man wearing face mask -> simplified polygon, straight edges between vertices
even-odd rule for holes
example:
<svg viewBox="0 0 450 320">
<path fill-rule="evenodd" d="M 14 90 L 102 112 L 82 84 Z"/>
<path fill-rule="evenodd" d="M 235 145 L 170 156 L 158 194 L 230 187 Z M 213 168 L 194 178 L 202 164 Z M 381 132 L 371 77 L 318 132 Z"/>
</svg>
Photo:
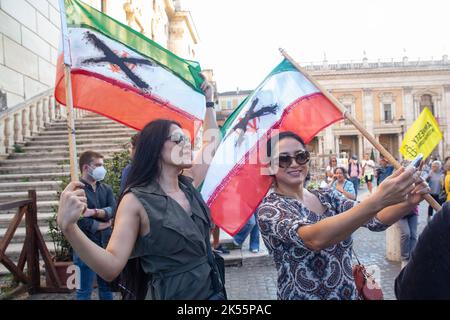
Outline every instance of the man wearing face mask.
<svg viewBox="0 0 450 320">
<path fill-rule="evenodd" d="M 84 184 L 84 189 L 87 199 L 87 208 L 82 217 L 78 222 L 78 226 L 86 235 L 91 240 L 100 246 L 106 248 L 112 232 L 111 225 L 113 215 L 115 211 L 116 201 L 111 187 L 101 182 L 106 175 L 106 171 L 103 165 L 103 155 L 93 151 L 87 151 L 82 153 L 79 159 L 79 164 L 81 175 L 80 181 Z M 80 288 L 77 288 L 77 300 L 90 300 L 93 288 L 94 279 L 96 275 L 74 252 L 73 256 L 74 264 L 78 266 L 80 271 Z M 97 280 L 100 300 L 112 300 L 113 296 L 108 283 L 97 275 Z"/>
</svg>

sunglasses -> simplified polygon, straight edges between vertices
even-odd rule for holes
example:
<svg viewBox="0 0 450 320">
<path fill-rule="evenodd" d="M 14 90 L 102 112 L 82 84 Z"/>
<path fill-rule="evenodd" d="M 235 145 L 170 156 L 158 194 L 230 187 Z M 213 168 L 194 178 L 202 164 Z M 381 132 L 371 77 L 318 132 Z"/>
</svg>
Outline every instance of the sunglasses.
<svg viewBox="0 0 450 320">
<path fill-rule="evenodd" d="M 298 165 L 303 165 L 309 162 L 310 160 L 310 154 L 309 152 L 305 150 L 306 151 L 301 151 L 297 153 L 293 156 L 287 155 L 280 155 L 278 158 L 278 166 L 282 168 L 286 168 L 290 167 L 294 159 Z"/>
<path fill-rule="evenodd" d="M 179 144 L 182 142 L 185 144 L 189 143 L 190 145 L 190 138 L 185 135 L 181 133 L 177 132 L 176 132 L 167 137 L 167 140 L 169 140 L 177 144 Z"/>
</svg>

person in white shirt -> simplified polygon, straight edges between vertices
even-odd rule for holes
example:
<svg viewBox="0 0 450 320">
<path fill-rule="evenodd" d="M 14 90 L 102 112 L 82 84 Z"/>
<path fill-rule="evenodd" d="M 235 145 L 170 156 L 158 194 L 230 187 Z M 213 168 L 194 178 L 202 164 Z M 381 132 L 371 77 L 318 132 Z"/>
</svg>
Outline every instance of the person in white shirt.
<svg viewBox="0 0 450 320">
<path fill-rule="evenodd" d="M 332 156 L 329 161 L 329 164 L 326 169 L 326 180 L 327 184 L 329 184 L 333 182 L 334 174 L 334 169 L 337 168 L 337 158 L 334 156 Z"/>
<path fill-rule="evenodd" d="M 374 173 L 375 165 L 374 161 L 369 158 L 369 154 L 365 154 L 364 156 L 364 160 L 362 161 L 363 173 L 365 181 L 367 184 L 369 192 L 372 193 L 372 182 L 374 178 Z"/>
</svg>

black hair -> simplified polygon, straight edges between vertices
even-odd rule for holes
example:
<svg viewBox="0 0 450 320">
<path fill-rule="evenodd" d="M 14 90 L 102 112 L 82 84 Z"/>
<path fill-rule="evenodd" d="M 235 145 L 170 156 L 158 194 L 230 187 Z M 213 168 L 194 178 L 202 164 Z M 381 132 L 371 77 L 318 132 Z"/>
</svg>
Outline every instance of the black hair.
<svg viewBox="0 0 450 320">
<path fill-rule="evenodd" d="M 161 165 L 160 160 L 163 147 L 170 133 L 170 129 L 171 125 L 181 126 L 178 122 L 162 119 L 158 119 L 147 124 L 137 135 L 133 136 L 135 143 L 135 154 L 132 160 L 131 166 L 125 189 L 120 196 L 116 207 L 116 211 L 123 197 L 132 187 L 139 186 L 144 186 L 158 178 L 161 172 Z M 122 299 L 127 300 L 141 300 L 145 299 L 148 287 L 147 285 L 149 280 L 148 276 L 142 268 L 139 257 L 130 258 L 124 268 L 112 283 L 113 287 L 117 290 L 122 293 Z"/>
<path fill-rule="evenodd" d="M 304 148 L 305 146 L 305 144 L 303 140 L 300 136 L 295 133 L 291 131 L 284 131 L 286 132 L 282 132 L 277 135 L 273 136 L 267 140 L 267 155 L 270 159 L 272 155 L 272 140 L 276 138 L 275 142 L 276 141 L 280 142 L 283 139 L 288 138 L 292 138 L 296 140 L 301 143 Z"/>
<path fill-rule="evenodd" d="M 178 125 L 181 129 L 181 125 L 177 122 L 171 120 L 159 119 L 147 124 L 140 132 L 136 141 L 135 148 L 135 153 L 133 157 L 129 174 L 127 180 L 126 189 L 137 186 L 144 186 L 158 178 L 161 172 L 161 167 L 160 160 L 163 147 L 166 140 L 170 133 L 170 129 L 171 125 Z"/>
<path fill-rule="evenodd" d="M 336 167 L 333 172 L 335 175 L 337 170 L 341 170 L 345 179 L 349 179 L 348 178 L 347 170 L 343 167 Z"/>
</svg>

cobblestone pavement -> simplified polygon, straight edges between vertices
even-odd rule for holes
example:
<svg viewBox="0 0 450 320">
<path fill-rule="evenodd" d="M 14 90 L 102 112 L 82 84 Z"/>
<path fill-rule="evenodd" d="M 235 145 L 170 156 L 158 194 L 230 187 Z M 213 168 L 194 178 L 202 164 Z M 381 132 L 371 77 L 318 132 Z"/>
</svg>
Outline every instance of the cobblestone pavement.
<svg viewBox="0 0 450 320">
<path fill-rule="evenodd" d="M 240 267 L 226 267 L 226 273 L 228 298 L 232 300 L 272 300 L 276 299 L 277 281 L 276 271 L 271 259 L 261 256 L 256 259 L 249 258 L 243 259 L 243 265 Z M 400 270 L 400 263 L 388 261 L 385 257 L 386 253 L 385 232 L 371 232 L 365 228 L 361 228 L 353 235 L 354 239 L 354 248 L 361 262 L 366 265 L 375 265 L 379 267 L 381 272 L 380 277 L 383 290 L 386 299 L 390 300 L 395 299 L 394 288 L 394 281 Z M 71 300 L 76 298 L 74 294 L 40 294 L 38 295 L 17 297 L 21 299 L 44 300 L 58 299 L 61 300 Z M 418 233 L 420 234 L 426 224 L 426 212 L 428 205 L 424 202 L 420 205 L 419 214 L 419 222 Z M 359 199 L 363 199 L 368 194 L 368 190 L 360 190 L 360 194 Z M 243 246 L 243 251 L 247 249 L 248 245 L 248 240 Z M 93 293 L 93 299 L 97 299 L 97 294 Z M 116 295 L 114 299 L 119 299 L 121 295 Z M 264 247 L 260 249 L 264 253 Z"/>
<path fill-rule="evenodd" d="M 227 282 L 227 290 L 229 299 L 237 300 L 244 299 L 267 300 L 276 299 L 276 271 L 273 265 L 247 266 L 245 264 L 241 267 L 231 267 L 227 268 L 226 276 Z M 386 259 L 386 236 L 385 232 L 372 232 L 365 228 L 361 228 L 353 234 L 354 242 L 354 249 L 361 263 L 367 266 L 377 265 L 380 269 L 380 279 L 385 299 L 390 300 L 395 300 L 394 285 L 394 281 L 400 271 L 400 262 L 393 262 Z M 422 202 L 419 208 L 419 221 L 418 232 L 419 236 L 425 226 L 426 222 L 428 204 Z M 368 194 L 367 188 L 359 191 L 360 195 L 358 199 L 364 199 Z"/>
</svg>

